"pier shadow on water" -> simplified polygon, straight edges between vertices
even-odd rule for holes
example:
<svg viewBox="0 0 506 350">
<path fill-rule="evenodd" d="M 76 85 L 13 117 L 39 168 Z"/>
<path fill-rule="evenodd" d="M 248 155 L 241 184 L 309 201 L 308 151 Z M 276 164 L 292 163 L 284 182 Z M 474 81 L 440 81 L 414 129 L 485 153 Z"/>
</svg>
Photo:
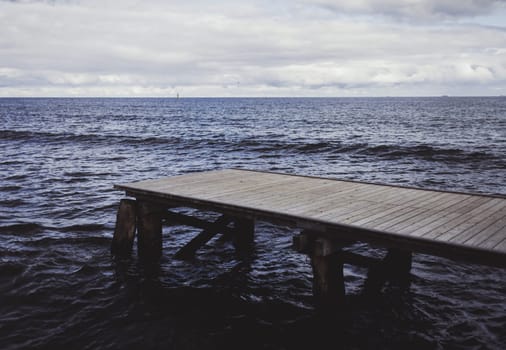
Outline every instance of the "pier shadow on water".
<svg viewBox="0 0 506 350">
<path fill-rule="evenodd" d="M 252 275 L 256 258 L 261 258 L 253 251 L 249 256 L 235 256 L 229 269 L 214 276 L 213 280 L 207 280 L 204 287 L 174 286 L 172 281 L 166 281 L 167 275 L 162 262 L 148 263 L 130 259 L 115 259 L 116 278 L 124 287 L 121 293 L 127 295 L 129 306 L 125 322 L 136 327 L 126 334 L 122 329 L 110 338 L 111 345 L 121 343 L 127 347 L 135 348 L 141 345 L 150 348 L 193 349 L 299 349 L 316 348 L 373 349 L 409 348 L 414 349 L 434 349 L 441 348 L 436 339 L 430 337 L 431 321 L 413 307 L 413 297 L 408 285 L 387 285 L 374 292 L 363 290 L 362 286 L 356 286 L 357 293 L 347 295 L 342 306 L 331 308 L 316 307 L 312 299 L 309 279 L 302 284 L 309 289 L 297 301 L 288 295 L 275 295 L 270 285 L 257 285 Z M 194 273 L 198 274 L 200 261 L 196 260 L 170 265 L 173 269 L 194 267 Z M 138 274 L 131 274 L 133 264 L 137 266 Z M 424 329 L 423 333 L 412 329 Z"/>
</svg>

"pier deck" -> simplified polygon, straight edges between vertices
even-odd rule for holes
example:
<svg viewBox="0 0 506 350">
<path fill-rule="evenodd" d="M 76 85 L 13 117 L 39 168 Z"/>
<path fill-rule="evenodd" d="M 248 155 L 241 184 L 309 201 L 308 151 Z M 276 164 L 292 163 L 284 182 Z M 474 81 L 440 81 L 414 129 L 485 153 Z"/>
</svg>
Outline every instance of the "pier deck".
<svg viewBox="0 0 506 350">
<path fill-rule="evenodd" d="M 115 186 L 133 197 L 165 203 L 171 205 L 178 204 L 236 214 L 262 220 L 273 221 L 320 232 L 341 239 L 367 242 L 381 246 L 405 248 L 410 250 L 453 258 L 461 258 L 493 265 L 506 265 L 506 201 L 505 197 L 439 191 L 302 176 L 244 170 L 231 169 L 190 174 Z"/>
<path fill-rule="evenodd" d="M 369 271 L 376 270 L 386 279 L 409 275 L 412 251 L 472 262 L 506 268 L 506 196 L 488 195 L 429 190 L 416 188 L 246 170 L 230 169 L 194 173 L 114 186 L 137 200 L 125 200 L 118 213 L 113 250 L 127 241 L 130 246 L 137 230 L 139 252 L 147 256 L 161 255 L 161 227 L 163 220 L 172 221 L 203 228 L 202 232 L 175 255 L 181 259 L 192 255 L 218 232 L 236 237 L 236 248 L 253 242 L 254 220 L 262 220 L 302 229 L 302 233 L 294 237 L 294 248 L 310 256 L 314 274 L 313 288 L 316 296 L 324 299 L 333 294 L 345 294 L 341 267 L 345 262 L 369 267 Z M 388 254 L 380 261 L 341 250 L 348 244 L 358 241 L 388 249 Z M 224 215 L 212 223 L 171 211 L 175 207 L 188 207 L 218 212 Z"/>
</svg>

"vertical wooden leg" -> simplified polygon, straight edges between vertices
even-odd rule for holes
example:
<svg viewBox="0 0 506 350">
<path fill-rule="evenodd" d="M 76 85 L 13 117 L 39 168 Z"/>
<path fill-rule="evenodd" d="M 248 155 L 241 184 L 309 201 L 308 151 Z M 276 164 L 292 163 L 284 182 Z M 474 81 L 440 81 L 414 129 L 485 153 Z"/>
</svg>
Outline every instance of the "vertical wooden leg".
<svg viewBox="0 0 506 350">
<path fill-rule="evenodd" d="M 250 252 L 252 250 L 254 241 L 254 230 L 255 224 L 253 219 L 237 218 L 233 220 L 234 222 L 235 233 L 233 241 L 236 250 L 240 253 Z"/>
<path fill-rule="evenodd" d="M 389 271 L 389 275 L 393 277 L 404 278 L 409 276 L 411 270 L 412 264 L 412 254 L 410 251 L 406 251 L 392 248 L 388 250 L 387 254 L 384 259 L 385 268 Z"/>
<path fill-rule="evenodd" d="M 386 281 L 392 282 L 402 287 L 408 287 L 410 283 L 410 272 L 412 265 L 412 253 L 408 251 L 392 248 L 390 248 L 382 261 L 378 264 L 370 267 L 364 287 L 364 293 L 372 295 L 379 293 Z"/>
<path fill-rule="evenodd" d="M 343 303 L 345 294 L 345 289 L 342 260 L 338 252 L 325 256 L 321 256 L 313 254 L 310 256 L 313 273 L 313 292 L 317 305 L 322 306 L 336 306 Z"/>
<path fill-rule="evenodd" d="M 394 283 L 403 288 L 408 288 L 410 284 L 410 273 L 412 265 L 412 254 L 410 251 L 406 251 L 397 249 L 389 249 L 387 254 L 384 259 L 384 263 L 387 274 L 387 278 L 390 282 Z"/>
<path fill-rule="evenodd" d="M 138 202 L 138 250 L 140 258 L 147 260 L 156 260 L 160 258 L 162 250 L 162 217 L 163 211 L 161 207 L 145 202 Z"/>
<path fill-rule="evenodd" d="M 345 292 L 344 273 L 343 268 L 344 262 L 342 245 L 322 237 L 318 237 L 317 233 L 310 231 L 303 231 L 302 233 L 294 237 L 293 244 L 294 248 L 299 252 L 308 254 L 311 260 L 311 264 L 313 273 L 313 294 L 317 305 L 321 311 L 325 311 L 325 307 L 341 306 L 344 302 Z"/>
<path fill-rule="evenodd" d="M 135 235 L 136 225 L 136 201 L 129 199 L 122 199 L 118 210 L 115 229 L 111 247 L 111 253 L 118 255 L 128 255 L 131 251 Z"/>
</svg>

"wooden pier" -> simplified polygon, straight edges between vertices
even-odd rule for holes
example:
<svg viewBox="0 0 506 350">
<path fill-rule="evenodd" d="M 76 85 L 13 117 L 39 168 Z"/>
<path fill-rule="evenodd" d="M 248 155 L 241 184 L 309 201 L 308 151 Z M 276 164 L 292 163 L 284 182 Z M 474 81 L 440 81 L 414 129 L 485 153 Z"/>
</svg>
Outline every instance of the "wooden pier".
<svg viewBox="0 0 506 350">
<path fill-rule="evenodd" d="M 424 189 L 246 170 L 230 169 L 195 173 L 114 186 L 135 199 L 123 199 L 120 204 L 112 247 L 113 254 L 122 254 L 130 250 L 137 230 L 139 257 L 147 259 L 157 259 L 162 254 L 162 226 L 164 222 L 186 224 L 204 230 L 176 253 L 176 258 L 188 258 L 218 233 L 230 236 L 239 252 L 249 250 L 254 240 L 254 221 L 261 220 L 291 226 L 302 230 L 294 238 L 294 248 L 310 256 L 314 275 L 313 290 L 317 300 L 326 304 L 338 303 L 344 293 L 343 264 L 348 263 L 369 267 L 370 274 L 380 276 L 369 283 L 378 286 L 385 280 L 405 280 L 409 277 L 412 251 L 482 264 L 506 267 L 506 197 L 487 195 L 429 190 Z M 363 242 L 388 249 L 385 258 L 380 261 L 341 249 L 355 242 Z M 187 207 L 217 212 L 223 214 L 214 223 L 172 211 L 177 207 Z"/>
</svg>

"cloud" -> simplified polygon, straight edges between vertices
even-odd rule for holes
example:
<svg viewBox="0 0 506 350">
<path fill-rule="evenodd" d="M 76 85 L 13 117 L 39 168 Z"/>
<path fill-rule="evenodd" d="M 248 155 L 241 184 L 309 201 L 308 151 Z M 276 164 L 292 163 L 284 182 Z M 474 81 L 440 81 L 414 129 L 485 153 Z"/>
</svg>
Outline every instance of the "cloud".
<svg viewBox="0 0 506 350">
<path fill-rule="evenodd" d="M 350 15 L 335 16 L 313 10 L 321 6 L 322 1 L 302 1 L 295 4 L 287 1 L 261 1 L 245 4 L 224 0 L 214 2 L 202 1 L 117 1 L 58 1 L 0 2 L 0 21 L 3 25 L 0 40 L 0 96 L 22 95 L 151 96 L 174 95 L 176 90 L 194 96 L 354 95 L 435 94 L 449 93 L 480 94 L 504 94 L 506 83 L 506 32 L 504 28 L 462 23 L 413 25 L 405 21 L 374 21 Z M 372 1 L 339 2 L 340 6 L 367 13 L 374 7 L 381 7 L 385 13 L 393 12 L 400 3 L 419 4 L 415 1 Z M 495 6 L 495 1 L 484 1 L 482 12 Z M 447 17 L 458 10 L 449 7 L 445 9 Z M 464 13 L 473 13 L 470 5 L 459 10 Z"/>
<path fill-rule="evenodd" d="M 336 13 L 371 15 L 382 15 L 394 18 L 402 19 L 417 20 L 431 20 L 452 19 L 464 17 L 473 17 L 492 13 L 496 10 L 505 7 L 505 0 L 461 0 L 457 1 L 453 0 L 345 0 L 341 1 L 333 0 L 306 0 L 305 3 L 316 5 Z"/>
</svg>

